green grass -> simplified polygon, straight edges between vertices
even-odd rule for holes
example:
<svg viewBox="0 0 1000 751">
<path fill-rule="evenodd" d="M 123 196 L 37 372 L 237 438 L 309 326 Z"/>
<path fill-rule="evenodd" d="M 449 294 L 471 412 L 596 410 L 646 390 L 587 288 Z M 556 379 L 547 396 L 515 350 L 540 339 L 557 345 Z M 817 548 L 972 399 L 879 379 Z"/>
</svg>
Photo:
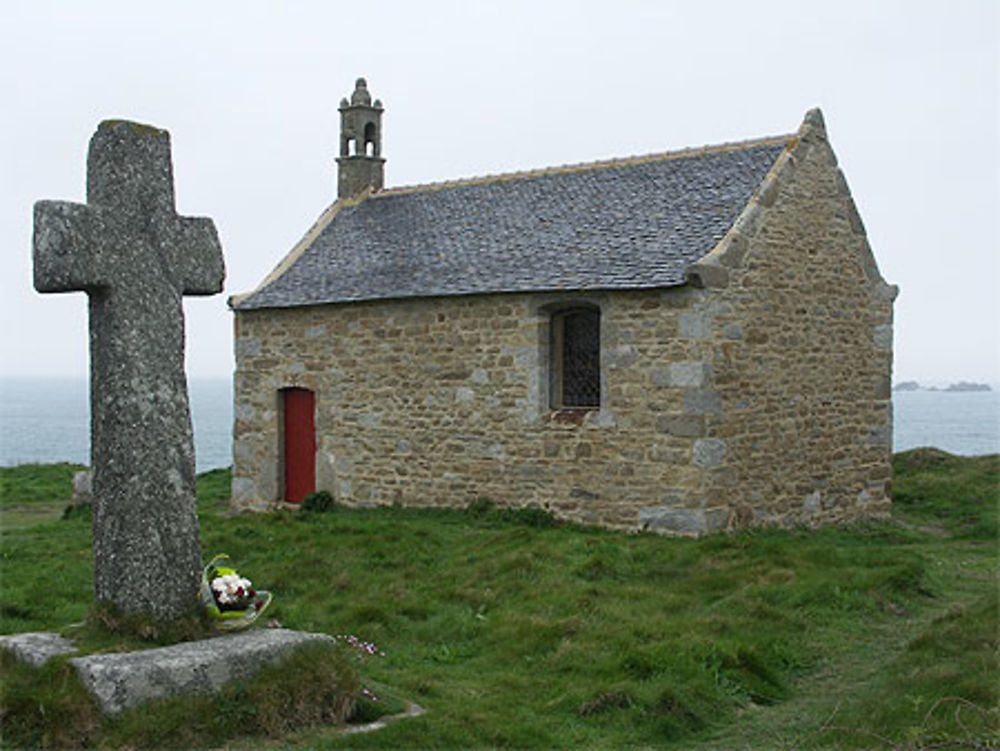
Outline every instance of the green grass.
<svg viewBox="0 0 1000 751">
<path fill-rule="evenodd" d="M 361 667 L 363 683 L 387 698 L 415 700 L 429 712 L 371 735 L 341 736 L 329 729 L 300 727 L 273 748 L 506 748 L 920 748 L 952 741 L 1000 741 L 997 680 L 997 473 L 1000 457 L 965 459 L 923 449 L 896 456 L 894 484 L 897 503 L 892 521 L 843 529 L 760 531 L 682 541 L 550 523 L 475 505 L 467 512 L 391 508 L 227 516 L 228 471 L 216 471 L 198 478 L 204 555 L 227 552 L 256 584 L 276 593 L 268 616 L 291 628 L 360 636 L 387 651 Z M 87 616 L 92 582 L 89 524 L 80 517 L 5 531 L 0 562 L 0 633 L 63 627 Z M 97 744 L 142 747 L 144 735 L 118 726 L 91 732 Z M 147 709 L 144 723 L 173 728 L 190 709 Z M 184 739 L 184 745 L 207 747 L 225 738 L 205 728 Z M 17 483 L 15 470 L 2 470 L 4 488 Z M 233 747 L 270 747 L 258 738 Z"/>
<path fill-rule="evenodd" d="M 62 463 L 47 465 L 30 464 L 12 468 L 0 468 L 0 533 L 12 529 L 32 526 L 40 522 L 58 519 L 72 499 L 72 474 L 85 468 L 80 465 Z"/>
<path fill-rule="evenodd" d="M 994 540 L 997 536 L 998 505 L 997 501 L 1000 484 L 1000 462 L 996 456 L 958 457 L 936 449 L 923 448 L 896 455 L 894 466 L 895 474 L 894 502 L 896 512 L 906 519 L 919 523 L 940 526 L 953 536 Z"/>
<path fill-rule="evenodd" d="M 81 465 L 61 463 L 59 464 L 26 464 L 11 468 L 0 468 L 0 508 L 5 509 L 24 506 L 51 503 L 69 503 L 72 495 L 72 474 L 86 468 Z"/>
</svg>

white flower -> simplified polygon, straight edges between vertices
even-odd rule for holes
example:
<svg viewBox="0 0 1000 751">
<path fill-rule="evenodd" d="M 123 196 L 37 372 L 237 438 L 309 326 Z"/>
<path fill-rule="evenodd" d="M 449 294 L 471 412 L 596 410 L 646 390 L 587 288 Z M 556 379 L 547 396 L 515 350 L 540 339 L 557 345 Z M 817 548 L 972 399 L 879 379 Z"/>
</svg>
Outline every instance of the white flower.
<svg viewBox="0 0 1000 751">
<path fill-rule="evenodd" d="M 252 585 L 250 580 L 239 576 L 238 574 L 233 573 L 218 577 L 212 581 L 211 586 L 221 604 L 227 604 L 236 603 L 248 595 Z"/>
</svg>

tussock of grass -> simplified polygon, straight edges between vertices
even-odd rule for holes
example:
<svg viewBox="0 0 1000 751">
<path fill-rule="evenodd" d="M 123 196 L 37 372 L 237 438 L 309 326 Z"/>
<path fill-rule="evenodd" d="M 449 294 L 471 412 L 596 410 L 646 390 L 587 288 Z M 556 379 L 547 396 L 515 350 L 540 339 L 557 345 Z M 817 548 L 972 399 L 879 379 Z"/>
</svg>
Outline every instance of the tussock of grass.
<svg viewBox="0 0 1000 751">
<path fill-rule="evenodd" d="M 996 540 L 998 535 L 998 502 L 1000 498 L 1000 455 L 972 457 L 958 457 L 933 448 L 920 448 L 896 455 L 894 463 L 894 487 L 893 498 L 898 510 L 905 512 L 907 518 L 922 524 L 934 525 L 952 535 L 967 538 Z"/>
<path fill-rule="evenodd" d="M 552 524 L 533 509 L 508 514 L 481 502 L 462 512 L 391 508 L 231 517 L 214 513 L 228 494 L 223 474 L 200 480 L 203 550 L 230 553 L 254 581 L 276 593 L 269 615 L 291 628 L 357 635 L 376 642 L 389 654 L 359 667 L 366 685 L 385 686 L 428 707 L 429 715 L 392 726 L 374 736 L 297 735 L 304 747 L 679 747 L 774 747 L 775 732 L 797 749 L 878 747 L 877 735 L 903 747 L 916 738 L 987 737 L 996 728 L 995 629 L 996 604 L 983 599 L 996 580 L 996 476 L 998 457 L 970 459 L 910 452 L 897 457 L 895 520 L 845 529 L 758 531 L 686 541 Z M 5 536 L 0 572 L 12 586 L 0 593 L 0 630 L 15 631 L 64 625 L 67 612 L 87 612 L 90 595 L 89 531 L 85 522 L 70 519 Z M 783 721 L 816 675 L 825 675 L 822 695 L 792 724 Z M 40 604 L 34 597 L 52 569 L 63 572 L 67 583 Z M 215 743 L 207 716 L 179 745 Z M 115 742 L 140 746 L 141 729 L 121 726 Z M 233 700 L 231 712 L 239 726 L 245 701 Z M 859 666 L 870 667 L 878 681 L 858 677 Z M 853 735 L 837 735 L 834 724 L 853 728 Z M 164 713 L 163 728 L 181 722 Z M 379 711 L 368 704 L 358 714 Z"/>
<path fill-rule="evenodd" d="M 206 617 L 196 610 L 172 622 L 161 622 L 143 614 L 125 614 L 108 604 L 101 604 L 92 608 L 84 622 L 62 629 L 62 635 L 71 639 L 85 652 L 117 652 L 135 650 L 207 638 L 215 635 Z"/>
<path fill-rule="evenodd" d="M 52 660 L 37 669 L 21 661 L 8 651 L 0 649 L 0 721 L 2 748 L 80 748 L 92 745 L 99 736 L 102 725 L 101 711 L 76 677 L 75 670 L 63 659 Z"/>
<path fill-rule="evenodd" d="M 301 646 L 275 665 L 264 668 L 254 678 L 229 684 L 215 697 L 184 697 L 126 711 L 110 724 L 110 729 L 104 741 L 108 746 L 157 749 L 212 747 L 241 736 L 273 738 L 314 726 L 343 725 L 355 710 L 360 688 L 358 678 L 342 649 L 320 643 Z"/>
<path fill-rule="evenodd" d="M 953 607 L 922 630 L 859 695 L 852 696 L 825 725 L 822 732 L 824 742 L 845 747 L 860 747 L 887 733 L 910 744 L 903 748 L 995 748 L 1000 746 L 1000 709 L 997 682 L 1000 671 L 1000 642 L 997 592 L 994 588 L 977 601 Z M 896 701 L 886 701 L 884 697 L 901 697 Z"/>
</svg>

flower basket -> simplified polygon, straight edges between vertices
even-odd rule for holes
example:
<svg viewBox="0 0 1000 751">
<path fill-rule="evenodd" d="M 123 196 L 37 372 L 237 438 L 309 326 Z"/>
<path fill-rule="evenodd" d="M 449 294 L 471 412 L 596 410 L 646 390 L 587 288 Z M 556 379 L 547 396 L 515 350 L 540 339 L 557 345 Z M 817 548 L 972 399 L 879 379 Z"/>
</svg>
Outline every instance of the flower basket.
<svg viewBox="0 0 1000 751">
<path fill-rule="evenodd" d="M 214 557 L 204 569 L 199 594 L 199 598 L 209 618 L 217 629 L 228 631 L 240 630 L 249 626 L 261 615 L 270 603 L 272 596 L 268 591 L 254 590 L 249 580 L 240 576 L 227 555 L 221 554 Z"/>
</svg>

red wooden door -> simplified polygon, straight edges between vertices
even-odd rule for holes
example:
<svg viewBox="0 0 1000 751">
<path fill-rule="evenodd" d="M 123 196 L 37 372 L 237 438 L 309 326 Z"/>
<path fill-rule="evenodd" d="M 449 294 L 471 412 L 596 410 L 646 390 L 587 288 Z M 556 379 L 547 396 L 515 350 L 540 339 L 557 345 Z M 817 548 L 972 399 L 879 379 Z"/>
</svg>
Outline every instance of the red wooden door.
<svg viewBox="0 0 1000 751">
<path fill-rule="evenodd" d="M 315 490 L 315 437 L 314 414 L 314 393 L 308 389 L 290 388 L 282 391 L 284 402 L 285 473 L 284 484 L 284 501 L 291 503 L 301 503 L 304 497 Z"/>
</svg>

